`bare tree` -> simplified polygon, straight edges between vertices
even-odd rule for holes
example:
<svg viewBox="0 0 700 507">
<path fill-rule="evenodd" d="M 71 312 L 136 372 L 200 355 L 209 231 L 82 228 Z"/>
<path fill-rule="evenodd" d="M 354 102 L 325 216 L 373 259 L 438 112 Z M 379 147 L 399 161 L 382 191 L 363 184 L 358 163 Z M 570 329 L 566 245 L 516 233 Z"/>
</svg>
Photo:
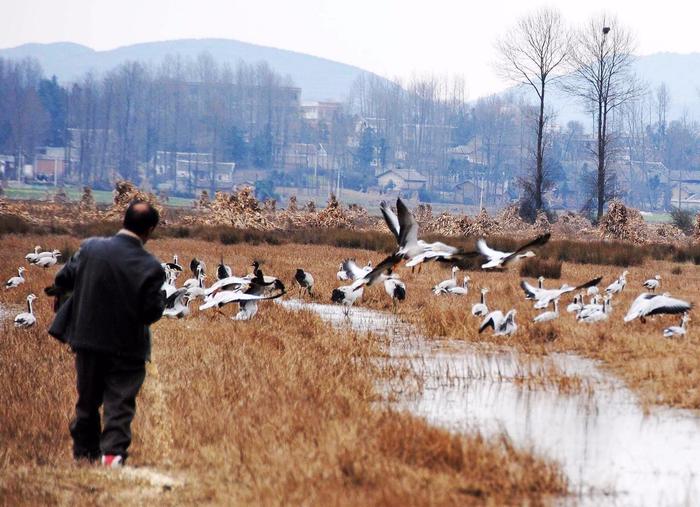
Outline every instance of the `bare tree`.
<svg viewBox="0 0 700 507">
<path fill-rule="evenodd" d="M 658 198 L 656 191 L 650 187 L 649 169 L 646 164 L 651 161 L 651 149 L 649 141 L 650 127 L 648 120 L 652 110 L 658 107 L 651 93 L 647 93 L 634 100 L 629 101 L 622 109 L 622 115 L 625 123 L 624 128 L 626 132 L 625 143 L 628 154 L 628 169 L 632 180 L 641 183 L 630 187 L 628 197 L 631 204 L 652 209 L 656 207 Z"/>
<path fill-rule="evenodd" d="M 589 20 L 584 26 L 575 32 L 569 58 L 573 73 L 571 78 L 566 81 L 565 88 L 569 93 L 580 98 L 591 110 L 595 123 L 597 143 L 595 149 L 597 168 L 594 178 L 595 186 L 596 215 L 599 220 L 602 216 L 605 203 L 614 195 L 614 175 L 609 167 L 613 138 L 610 126 L 613 113 L 619 108 L 642 93 L 643 88 L 636 78 L 632 70 L 634 41 L 630 31 L 618 24 L 616 18 L 603 14 Z"/>
<path fill-rule="evenodd" d="M 513 28 L 497 44 L 500 57 L 499 67 L 505 76 L 513 81 L 524 84 L 533 89 L 539 100 L 539 107 L 536 125 L 535 170 L 532 179 L 527 186 L 536 210 L 543 209 L 543 195 L 548 186 L 545 170 L 545 144 L 544 133 L 547 121 L 545 110 L 545 97 L 547 85 L 558 77 L 557 70 L 563 67 L 569 47 L 569 38 L 567 30 L 558 11 L 550 8 L 543 8 L 521 18 Z"/>
<path fill-rule="evenodd" d="M 664 132 L 667 124 L 667 115 L 670 105 L 671 100 L 670 95 L 670 91 L 665 82 L 662 82 L 656 90 L 656 97 L 659 128 L 660 132 Z"/>
</svg>

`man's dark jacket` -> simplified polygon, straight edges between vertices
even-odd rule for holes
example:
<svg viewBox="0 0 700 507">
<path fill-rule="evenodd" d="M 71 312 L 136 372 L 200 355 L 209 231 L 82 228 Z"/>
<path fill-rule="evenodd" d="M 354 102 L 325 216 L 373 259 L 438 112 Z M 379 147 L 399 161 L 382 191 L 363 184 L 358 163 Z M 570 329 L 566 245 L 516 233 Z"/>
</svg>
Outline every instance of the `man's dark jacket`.
<svg viewBox="0 0 700 507">
<path fill-rule="evenodd" d="M 148 360 L 150 356 L 150 332 L 148 326 L 160 318 L 165 306 L 165 300 L 161 288 L 165 278 L 164 270 L 156 258 L 144 249 L 140 239 L 121 233 L 109 238 L 92 238 L 85 241 L 78 252 L 69 260 L 56 276 L 55 285 L 63 291 L 72 291 L 72 295 L 59 309 L 48 333 L 60 340 L 69 343 L 74 350 L 85 349 L 138 359 Z"/>
</svg>

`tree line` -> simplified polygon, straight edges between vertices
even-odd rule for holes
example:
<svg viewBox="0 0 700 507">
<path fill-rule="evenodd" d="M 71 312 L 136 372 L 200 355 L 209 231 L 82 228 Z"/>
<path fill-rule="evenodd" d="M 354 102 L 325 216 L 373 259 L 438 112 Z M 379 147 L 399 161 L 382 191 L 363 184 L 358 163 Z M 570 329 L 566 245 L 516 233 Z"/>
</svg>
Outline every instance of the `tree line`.
<svg viewBox="0 0 700 507">
<path fill-rule="evenodd" d="M 235 161 L 243 166 L 270 167 L 276 152 L 288 141 L 298 136 L 298 91 L 289 80 L 276 73 L 265 64 L 249 65 L 242 63 L 234 68 L 219 64 L 205 53 L 194 60 L 168 56 L 157 68 L 138 62 L 127 62 L 100 77 L 89 74 L 71 85 L 60 85 L 55 78 L 45 79 L 37 62 L 32 60 L 12 61 L 0 59 L 0 151 L 30 160 L 36 146 L 72 146 L 76 162 L 69 165 L 67 177 L 81 183 L 108 186 L 116 176 L 137 180 L 151 177 L 153 159 L 158 150 L 203 153 L 210 154 L 213 161 Z"/>
</svg>

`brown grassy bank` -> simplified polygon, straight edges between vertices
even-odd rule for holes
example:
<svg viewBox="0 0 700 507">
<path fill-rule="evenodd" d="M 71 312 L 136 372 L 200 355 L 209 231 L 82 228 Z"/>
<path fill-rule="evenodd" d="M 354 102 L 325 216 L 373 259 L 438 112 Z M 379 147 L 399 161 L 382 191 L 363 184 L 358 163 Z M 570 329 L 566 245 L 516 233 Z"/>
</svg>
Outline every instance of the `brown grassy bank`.
<svg viewBox="0 0 700 507">
<path fill-rule="evenodd" d="M 133 464 L 150 466 L 183 479 L 186 484 L 171 491 L 155 491 L 136 480 L 71 464 L 67 427 L 74 395 L 71 353 L 44 333 L 51 316 L 50 304 L 43 296 L 36 304 L 40 324 L 31 330 L 16 330 L 4 322 L 0 344 L 0 442 L 0 499 L 6 504 L 172 504 L 308 504 L 319 505 L 538 504 L 564 492 L 565 485 L 557 468 L 504 442 L 453 436 L 411 416 L 377 409 L 376 380 L 399 373 L 375 364 L 380 344 L 366 336 L 333 331 L 309 313 L 291 313 L 273 304 L 262 305 L 258 318 L 249 323 L 198 315 L 183 321 L 162 321 L 155 326 L 153 361 L 139 403 L 132 457 Z M 243 272 L 253 257 L 262 260 L 264 269 L 290 282 L 295 268 L 302 266 L 317 274 L 319 294 L 325 297 L 336 284 L 334 276 L 339 259 L 355 255 L 361 263 L 378 255 L 372 252 L 316 246 L 222 245 L 191 239 L 158 239 L 148 246 L 164 259 L 177 252 L 184 261 L 198 255 L 213 267 L 221 254 L 237 273 Z M 3 236 L 0 273 L 9 275 L 36 242 L 47 248 L 76 249 L 78 239 L 62 236 Z M 29 290 L 39 295 L 54 273 L 31 268 L 24 288 L 0 293 L 0 304 L 19 307 Z M 367 299 L 370 306 L 387 307 L 379 291 L 373 291 Z"/>
</svg>

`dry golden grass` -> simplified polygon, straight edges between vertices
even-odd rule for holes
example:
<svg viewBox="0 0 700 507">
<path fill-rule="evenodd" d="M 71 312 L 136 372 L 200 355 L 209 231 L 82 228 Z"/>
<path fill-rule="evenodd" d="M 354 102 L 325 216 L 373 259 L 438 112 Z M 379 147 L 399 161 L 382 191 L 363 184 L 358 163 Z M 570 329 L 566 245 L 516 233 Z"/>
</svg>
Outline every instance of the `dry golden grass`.
<svg viewBox="0 0 700 507">
<path fill-rule="evenodd" d="M 377 382 L 401 373 L 374 360 L 381 354 L 381 342 L 374 337 L 332 330 L 309 312 L 291 312 L 271 303 L 262 305 L 256 320 L 243 323 L 196 313 L 187 320 L 159 322 L 154 328 L 153 360 L 137 406 L 131 464 L 152 467 L 185 481 L 170 493 L 133 478 L 92 467 L 72 465 L 67 427 L 74 401 L 72 357 L 67 348 L 45 335 L 51 316 L 50 302 L 42 293 L 56 269 L 44 272 L 32 267 L 22 289 L 0 292 L 0 304 L 20 309 L 29 290 L 40 296 L 36 305 L 39 324 L 30 330 L 16 330 L 6 320 L 1 327 L 0 356 L 0 503 L 11 505 L 61 504 L 80 505 L 113 503 L 124 504 L 306 504 L 317 505 L 540 504 L 565 493 L 566 485 L 558 468 L 501 440 L 484 440 L 477 436 L 454 436 L 407 414 L 378 408 Z M 316 275 L 318 296 L 328 300 L 340 258 L 355 255 L 361 263 L 381 257 L 377 253 L 316 246 L 224 246 L 193 240 L 162 239 L 148 247 L 164 260 L 176 253 L 187 263 L 192 256 L 205 259 L 211 273 L 221 253 L 237 274 L 245 270 L 253 257 L 262 260 L 264 271 L 283 277 L 290 289 L 295 267 L 303 267 Z M 9 276 L 36 242 L 48 248 L 76 249 L 78 240 L 67 237 L 4 236 L 1 240 L 0 274 Z M 415 277 L 423 285 L 409 285 L 409 302 L 402 310 L 407 316 L 433 303 L 420 295 L 434 270 Z M 368 292 L 367 305 L 386 309 L 391 305 L 377 288 Z"/>
</svg>

